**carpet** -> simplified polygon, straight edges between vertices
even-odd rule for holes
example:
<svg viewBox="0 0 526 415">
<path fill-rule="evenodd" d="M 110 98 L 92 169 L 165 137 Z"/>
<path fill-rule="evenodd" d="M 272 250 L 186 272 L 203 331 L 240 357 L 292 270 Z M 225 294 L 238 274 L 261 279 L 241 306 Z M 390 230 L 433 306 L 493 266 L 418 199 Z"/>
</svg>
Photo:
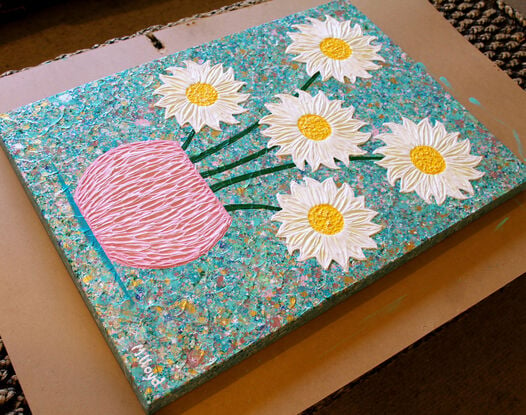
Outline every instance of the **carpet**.
<svg viewBox="0 0 526 415">
<path fill-rule="evenodd" d="M 443 326 L 386 362 L 305 411 L 305 415 L 350 413 L 367 414 L 447 413 L 464 414 L 482 413 L 489 414 L 526 414 L 526 397 L 523 392 L 526 388 L 526 356 L 523 351 L 526 340 L 526 310 L 523 305 L 526 295 L 526 277 L 522 276 L 447 324 Z M 0 37 L 3 41 L 0 52 L 5 59 L 0 68 L 4 76 L 55 57 L 66 51 L 74 51 L 116 36 L 105 43 L 112 43 L 139 29 L 158 23 L 170 24 L 161 20 L 157 2 L 137 0 L 110 2 L 99 0 L 92 2 L 73 1 L 65 2 L 57 0 L 44 2 L 11 0 L 0 2 Z M 459 0 L 430 0 L 433 4 L 456 29 L 523 88 L 526 89 L 526 20 L 517 9 L 500 0 L 471 1 Z M 0 414 L 27 414 L 31 413 L 4 345 L 0 338 Z M 216 8 L 226 11 L 240 6 L 229 0 L 211 0 L 198 2 L 183 0 L 175 14 L 163 15 L 162 19 L 176 20 L 199 13 L 217 13 Z M 39 35 L 38 29 L 55 35 L 55 39 L 36 56 L 25 53 L 24 41 L 33 42 Z M 112 18 L 105 24 L 101 24 L 95 38 L 90 38 L 82 31 L 75 36 L 63 24 L 64 20 L 75 23 L 81 28 L 94 20 L 103 21 L 108 16 Z M 241 6 L 246 6 L 262 0 L 244 0 Z"/>
</svg>

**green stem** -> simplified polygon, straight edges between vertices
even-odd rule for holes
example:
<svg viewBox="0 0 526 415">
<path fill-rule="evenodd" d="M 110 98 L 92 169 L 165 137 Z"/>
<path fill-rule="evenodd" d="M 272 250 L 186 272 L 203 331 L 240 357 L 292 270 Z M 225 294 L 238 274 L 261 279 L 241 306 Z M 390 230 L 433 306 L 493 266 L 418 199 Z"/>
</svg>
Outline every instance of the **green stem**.
<svg viewBox="0 0 526 415">
<path fill-rule="evenodd" d="M 190 160 L 194 163 L 196 163 L 205 158 L 209 156 L 218 152 L 224 148 L 234 143 L 239 140 L 252 131 L 260 126 L 260 125 L 258 120 L 245 129 L 230 138 L 225 140 L 217 145 L 206 150 L 194 156 L 190 156 Z M 306 90 L 316 80 L 319 75 L 319 71 L 306 81 L 304 85 L 299 88 L 302 90 Z M 185 147 L 182 148 L 185 149 Z"/>
<path fill-rule="evenodd" d="M 267 168 L 252 172 L 228 179 L 224 181 L 218 182 L 214 184 L 209 188 L 214 192 L 234 184 L 254 178 L 265 175 L 295 167 L 295 163 L 285 163 L 287 164 L 278 165 L 273 167 Z"/>
<path fill-rule="evenodd" d="M 190 132 L 182 146 L 182 149 L 185 150 L 187 149 L 193 139 L 196 134 L 195 130 L 193 128 L 191 132 Z"/>
<path fill-rule="evenodd" d="M 381 155 L 362 155 L 358 156 L 351 156 L 349 157 L 349 161 L 360 161 L 375 160 L 379 160 L 383 158 L 385 156 Z"/>
<path fill-rule="evenodd" d="M 222 142 L 217 145 L 206 150 L 196 155 L 190 157 L 190 160 L 195 163 L 213 154 L 218 152 L 223 149 L 223 148 L 232 144 L 239 140 L 259 126 L 259 121 L 255 122 L 248 127 L 232 137 Z"/>
<path fill-rule="evenodd" d="M 227 212 L 228 211 L 245 210 L 252 209 L 256 209 L 267 210 L 278 211 L 282 208 L 275 206 L 260 204 L 230 204 L 224 206 Z"/>
<path fill-rule="evenodd" d="M 299 88 L 303 91 L 304 91 L 308 89 L 316 80 L 320 75 L 320 72 L 316 72 L 302 87 Z"/>
<path fill-rule="evenodd" d="M 210 177 L 215 175 L 232 169 L 246 163 L 272 151 L 275 147 L 270 148 L 264 148 L 256 152 L 229 164 L 224 165 L 217 168 L 205 171 L 201 173 L 202 178 Z M 352 161 L 379 160 L 383 158 L 383 155 L 364 155 L 362 156 L 350 156 L 348 160 Z"/>
<path fill-rule="evenodd" d="M 219 167 L 214 169 L 208 170 L 201 173 L 201 176 L 204 178 L 212 176 L 234 168 L 257 158 L 271 151 L 274 147 L 270 148 L 264 148 L 255 153 L 251 154 L 236 161 Z"/>
<path fill-rule="evenodd" d="M 238 176 L 213 184 L 210 188 L 214 192 L 234 184 L 254 178 L 261 176 L 288 169 L 295 167 L 295 164 L 291 162 L 292 163 L 287 163 L 251 172 Z M 361 156 L 350 156 L 349 159 L 351 161 L 357 161 L 378 160 L 384 157 L 381 155 L 365 155 Z M 256 155 L 264 150 L 270 151 L 270 149 L 264 149 L 259 152 L 246 157 L 247 158 L 249 157 L 256 158 Z M 243 164 L 240 162 L 244 159 L 242 159 L 235 163 Z M 208 177 L 212 174 L 207 175 L 202 177 Z"/>
</svg>

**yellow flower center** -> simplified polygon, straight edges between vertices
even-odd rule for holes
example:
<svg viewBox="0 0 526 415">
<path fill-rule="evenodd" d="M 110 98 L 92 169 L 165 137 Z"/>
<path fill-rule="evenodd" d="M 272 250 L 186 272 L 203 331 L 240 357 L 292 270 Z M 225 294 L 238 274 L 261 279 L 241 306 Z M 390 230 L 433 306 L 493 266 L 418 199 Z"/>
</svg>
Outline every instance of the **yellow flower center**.
<svg viewBox="0 0 526 415">
<path fill-rule="evenodd" d="M 218 93 L 216 89 L 211 85 L 207 83 L 196 83 L 188 87 L 186 91 L 186 95 L 189 101 L 194 104 L 200 106 L 209 106 L 213 104 L 217 101 L 218 97 Z"/>
<path fill-rule="evenodd" d="M 320 233 L 328 235 L 333 235 L 341 232 L 344 226 L 344 218 L 339 210 L 328 204 L 320 204 L 311 208 L 308 213 L 308 219 L 310 224 L 314 230 Z"/>
<path fill-rule="evenodd" d="M 330 124 L 328 123 L 326 119 L 318 115 L 312 114 L 308 114 L 301 116 L 298 120 L 297 125 L 301 133 L 307 138 L 311 140 L 318 141 L 322 141 L 326 139 L 331 135 L 332 131 Z"/>
<path fill-rule="evenodd" d="M 441 154 L 435 149 L 432 147 L 423 145 L 421 146 L 417 146 L 412 149 L 410 153 L 411 160 L 415 167 L 421 171 L 427 174 L 433 175 L 441 173 L 445 170 L 446 166 L 445 160 Z"/>
<path fill-rule="evenodd" d="M 324 55 L 332 59 L 337 60 L 344 60 L 350 57 L 353 52 L 351 48 L 347 42 L 341 39 L 329 37 L 324 39 L 320 44 L 320 49 Z"/>
</svg>

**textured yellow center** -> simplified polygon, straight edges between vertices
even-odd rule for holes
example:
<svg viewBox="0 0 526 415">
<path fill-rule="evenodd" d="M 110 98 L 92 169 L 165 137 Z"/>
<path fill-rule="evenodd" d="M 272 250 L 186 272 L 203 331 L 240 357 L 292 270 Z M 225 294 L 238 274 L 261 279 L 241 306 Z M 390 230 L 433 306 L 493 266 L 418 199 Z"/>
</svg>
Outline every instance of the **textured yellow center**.
<svg viewBox="0 0 526 415">
<path fill-rule="evenodd" d="M 320 233 L 328 235 L 333 235 L 341 232 L 344 226 L 344 219 L 339 210 L 328 204 L 320 204 L 311 208 L 308 213 L 308 219 L 310 224 L 314 230 Z"/>
<path fill-rule="evenodd" d="M 332 131 L 330 124 L 326 120 L 326 119 L 318 115 L 312 114 L 307 114 L 299 117 L 297 124 L 300 131 L 305 137 L 311 140 L 317 141 L 321 141 L 327 139 L 330 135 Z"/>
<path fill-rule="evenodd" d="M 411 160 L 415 167 L 424 173 L 433 175 L 438 174 L 444 171 L 446 167 L 446 163 L 443 157 L 437 150 L 432 147 L 423 145 L 424 146 L 417 146 L 411 150 L 410 154 Z"/>
<path fill-rule="evenodd" d="M 217 101 L 218 97 L 218 93 L 216 89 L 211 85 L 207 83 L 196 83 L 188 87 L 186 91 L 186 95 L 189 101 L 194 104 L 200 106 L 209 106 L 213 104 Z"/>
<path fill-rule="evenodd" d="M 348 43 L 342 39 L 334 38 L 325 38 L 320 44 L 320 49 L 324 55 L 332 59 L 339 60 L 344 60 L 348 58 L 352 55 L 352 50 Z"/>
</svg>

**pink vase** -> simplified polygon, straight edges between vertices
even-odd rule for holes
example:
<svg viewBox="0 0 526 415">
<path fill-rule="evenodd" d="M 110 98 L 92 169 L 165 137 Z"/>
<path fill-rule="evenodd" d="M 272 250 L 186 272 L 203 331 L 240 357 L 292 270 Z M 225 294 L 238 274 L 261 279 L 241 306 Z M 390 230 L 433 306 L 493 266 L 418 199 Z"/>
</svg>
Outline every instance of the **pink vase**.
<svg viewBox="0 0 526 415">
<path fill-rule="evenodd" d="M 159 140 L 121 145 L 98 157 L 88 168 L 79 181 L 74 197 L 82 214 L 102 247 L 110 259 L 123 265 L 140 268 L 167 268 L 182 265 L 198 258 L 208 252 L 226 234 L 232 219 L 177 142 Z"/>
</svg>

